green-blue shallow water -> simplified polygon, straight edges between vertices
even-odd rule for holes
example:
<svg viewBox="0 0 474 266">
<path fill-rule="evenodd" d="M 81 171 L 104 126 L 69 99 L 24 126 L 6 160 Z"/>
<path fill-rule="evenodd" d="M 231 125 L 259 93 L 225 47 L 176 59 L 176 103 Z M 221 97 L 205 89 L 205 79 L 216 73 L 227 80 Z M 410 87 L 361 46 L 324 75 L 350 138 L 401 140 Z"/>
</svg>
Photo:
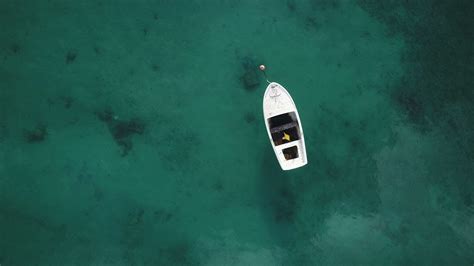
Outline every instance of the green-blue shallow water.
<svg viewBox="0 0 474 266">
<path fill-rule="evenodd" d="M 0 11 L 0 265 L 420 265 L 472 265 L 474 261 L 474 46 L 474 1 L 311 0 L 139 1 L 1 0 Z M 309 165 L 293 171 L 281 172 L 269 142 L 262 115 L 262 98 L 266 83 L 256 67 L 261 63 L 267 64 L 269 78 L 287 87 L 296 102 L 304 128 Z"/>
</svg>

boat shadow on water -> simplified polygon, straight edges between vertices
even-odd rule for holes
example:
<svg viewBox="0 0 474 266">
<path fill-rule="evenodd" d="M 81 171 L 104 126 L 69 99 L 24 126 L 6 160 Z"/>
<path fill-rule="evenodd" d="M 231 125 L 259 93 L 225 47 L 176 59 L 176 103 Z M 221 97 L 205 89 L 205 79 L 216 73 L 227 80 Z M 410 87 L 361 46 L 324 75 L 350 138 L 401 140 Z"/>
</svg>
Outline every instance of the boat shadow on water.
<svg viewBox="0 0 474 266">
<path fill-rule="evenodd" d="M 288 172 L 282 171 L 276 159 L 273 151 L 266 146 L 261 167 L 261 171 L 259 181 L 259 188 L 261 197 L 260 206 L 270 235 L 274 237 L 277 244 L 282 247 L 286 247 L 291 241 L 294 230 L 294 221 L 297 211 L 297 203 L 296 194 L 290 180 L 290 176 Z"/>
</svg>

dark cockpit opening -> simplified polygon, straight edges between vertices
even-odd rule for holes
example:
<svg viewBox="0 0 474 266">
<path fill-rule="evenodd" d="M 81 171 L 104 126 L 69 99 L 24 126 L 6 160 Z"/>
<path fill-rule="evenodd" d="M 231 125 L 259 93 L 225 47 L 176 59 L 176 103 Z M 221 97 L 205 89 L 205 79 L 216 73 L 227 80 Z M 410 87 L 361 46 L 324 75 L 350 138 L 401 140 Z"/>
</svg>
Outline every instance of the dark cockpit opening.
<svg viewBox="0 0 474 266">
<path fill-rule="evenodd" d="M 276 146 L 298 140 L 302 137 L 300 137 L 299 126 L 298 121 L 294 112 L 290 112 L 269 118 L 268 121 L 273 142 Z"/>
<path fill-rule="evenodd" d="M 283 149 L 283 153 L 286 160 L 289 160 L 294 159 L 299 157 L 298 150 L 297 146 L 293 146 L 285 149 Z"/>
</svg>

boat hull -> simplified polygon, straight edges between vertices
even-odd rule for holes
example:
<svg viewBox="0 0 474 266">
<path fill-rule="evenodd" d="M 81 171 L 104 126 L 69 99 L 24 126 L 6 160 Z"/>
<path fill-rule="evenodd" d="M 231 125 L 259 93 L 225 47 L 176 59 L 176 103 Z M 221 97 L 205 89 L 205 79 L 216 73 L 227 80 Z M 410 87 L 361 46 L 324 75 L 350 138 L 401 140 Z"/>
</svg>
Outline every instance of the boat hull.
<svg viewBox="0 0 474 266">
<path fill-rule="evenodd" d="M 276 156 L 280 165 L 283 170 L 290 170 L 298 168 L 307 164 L 307 160 L 303 130 L 300 118 L 295 104 L 292 98 L 286 89 L 281 85 L 275 82 L 271 82 L 268 86 L 265 92 L 263 100 L 263 112 L 265 124 L 270 141 Z"/>
</svg>

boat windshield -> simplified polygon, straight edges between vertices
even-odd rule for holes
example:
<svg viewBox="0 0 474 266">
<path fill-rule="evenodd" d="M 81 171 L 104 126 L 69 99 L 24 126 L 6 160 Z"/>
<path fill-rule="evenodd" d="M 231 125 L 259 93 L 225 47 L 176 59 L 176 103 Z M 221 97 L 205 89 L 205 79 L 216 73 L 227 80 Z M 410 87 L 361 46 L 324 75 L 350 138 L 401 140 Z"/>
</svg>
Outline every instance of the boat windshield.
<svg viewBox="0 0 474 266">
<path fill-rule="evenodd" d="M 298 121 L 294 112 L 287 113 L 272 117 L 268 119 L 268 122 L 272 139 L 275 145 L 276 146 L 298 140 L 301 138 Z"/>
</svg>

